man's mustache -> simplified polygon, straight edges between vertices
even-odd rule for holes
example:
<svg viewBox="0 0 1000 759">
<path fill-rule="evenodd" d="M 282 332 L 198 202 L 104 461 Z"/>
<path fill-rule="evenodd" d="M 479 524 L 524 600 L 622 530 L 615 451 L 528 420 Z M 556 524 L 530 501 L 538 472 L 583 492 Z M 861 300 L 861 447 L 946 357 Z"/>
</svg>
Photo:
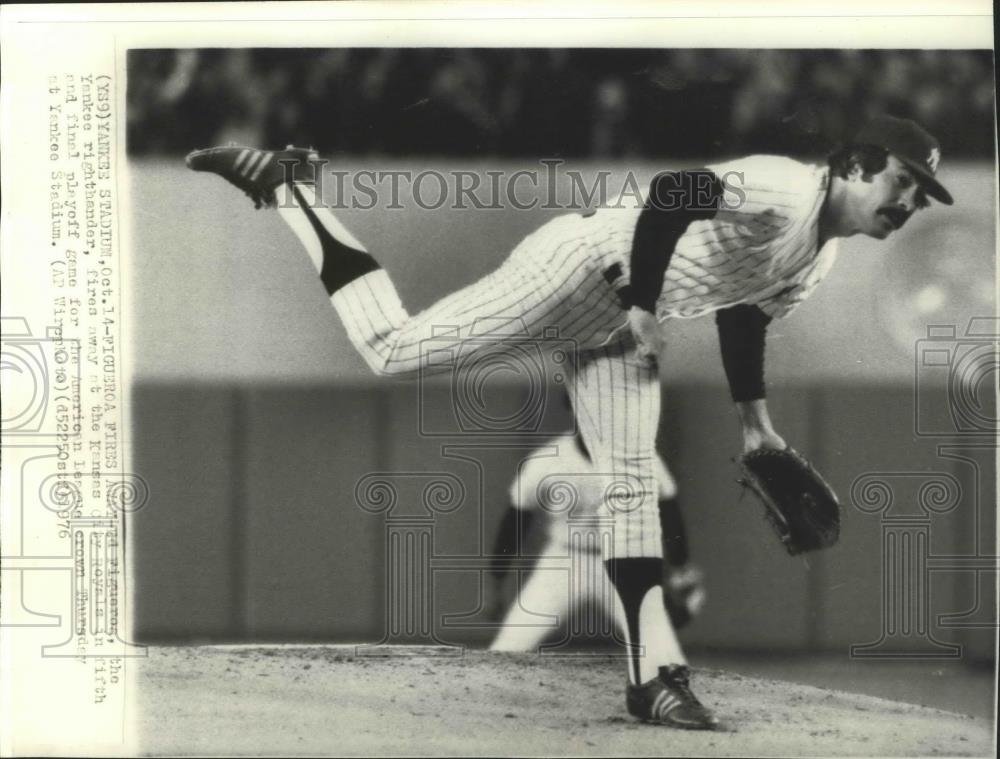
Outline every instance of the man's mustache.
<svg viewBox="0 0 1000 759">
<path fill-rule="evenodd" d="M 879 209 L 878 213 L 885 215 L 890 221 L 896 229 L 901 228 L 909 218 L 912 213 L 896 207 L 888 206 Z"/>
</svg>

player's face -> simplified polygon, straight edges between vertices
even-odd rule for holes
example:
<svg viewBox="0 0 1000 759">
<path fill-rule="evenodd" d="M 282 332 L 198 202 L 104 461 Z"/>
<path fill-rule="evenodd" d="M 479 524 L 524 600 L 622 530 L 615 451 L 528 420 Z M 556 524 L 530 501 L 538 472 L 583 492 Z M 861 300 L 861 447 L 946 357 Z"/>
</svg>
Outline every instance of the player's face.
<svg viewBox="0 0 1000 759">
<path fill-rule="evenodd" d="M 850 208 L 853 225 L 857 232 L 879 239 L 884 239 L 894 231 L 902 227 L 914 212 L 929 205 L 926 195 L 912 171 L 894 156 L 888 155 L 886 168 L 866 181 L 862 177 L 859 169 L 850 175 L 851 199 Z"/>
</svg>

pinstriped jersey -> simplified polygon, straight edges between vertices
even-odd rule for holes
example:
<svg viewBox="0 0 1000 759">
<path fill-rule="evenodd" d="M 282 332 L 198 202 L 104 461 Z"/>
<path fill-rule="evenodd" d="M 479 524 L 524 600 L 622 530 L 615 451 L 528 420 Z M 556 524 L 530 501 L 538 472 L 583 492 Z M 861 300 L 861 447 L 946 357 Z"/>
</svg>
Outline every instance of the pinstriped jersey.
<svg viewBox="0 0 1000 759">
<path fill-rule="evenodd" d="M 759 155 L 707 166 L 723 180 L 725 191 L 721 207 L 713 219 L 692 222 L 676 244 L 655 309 L 658 319 L 697 317 L 735 304 L 755 304 L 772 317 L 785 317 L 812 292 L 831 267 L 836 256 L 836 245 L 832 240 L 818 250 L 818 224 L 829 181 L 829 168 L 804 164 L 786 157 Z M 640 209 L 629 203 L 627 208 L 607 208 L 596 212 L 603 230 L 594 234 L 602 267 L 620 264 L 625 282 L 629 274 L 629 253 Z"/>
</svg>

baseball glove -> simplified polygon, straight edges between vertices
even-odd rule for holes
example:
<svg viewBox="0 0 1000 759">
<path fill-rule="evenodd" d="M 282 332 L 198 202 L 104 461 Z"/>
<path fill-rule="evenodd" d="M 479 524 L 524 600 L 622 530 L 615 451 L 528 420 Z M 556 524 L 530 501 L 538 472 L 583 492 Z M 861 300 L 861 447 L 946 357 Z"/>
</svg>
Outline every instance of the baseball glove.
<svg viewBox="0 0 1000 759">
<path fill-rule="evenodd" d="M 782 450 L 759 449 L 742 455 L 737 461 L 744 476 L 739 482 L 752 490 L 764 504 L 766 516 L 790 555 L 831 547 L 839 539 L 841 512 L 840 503 L 834 491 L 806 459 L 791 448 Z"/>
</svg>

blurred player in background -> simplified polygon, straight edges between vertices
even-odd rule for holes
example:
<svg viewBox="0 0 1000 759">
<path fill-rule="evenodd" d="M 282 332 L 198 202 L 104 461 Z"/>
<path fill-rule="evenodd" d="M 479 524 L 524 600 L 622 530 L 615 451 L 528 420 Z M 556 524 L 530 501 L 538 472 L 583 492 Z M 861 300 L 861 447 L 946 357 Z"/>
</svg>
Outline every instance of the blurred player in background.
<svg viewBox="0 0 1000 759">
<path fill-rule="evenodd" d="M 604 496 L 603 483 L 580 436 L 566 433 L 549 441 L 523 462 L 510 487 L 510 503 L 500 523 L 495 540 L 491 570 L 496 586 L 493 616 L 499 620 L 502 610 L 503 586 L 510 571 L 504 559 L 523 555 L 528 536 L 535 528 L 544 532 L 544 545 L 538 554 L 536 566 L 522 586 L 523 575 L 519 571 L 513 600 L 503 618 L 502 626 L 490 647 L 494 651 L 535 651 L 553 629 L 552 621 L 574 620 L 573 629 L 591 632 L 602 629 L 599 616 L 612 618 L 620 635 L 625 632 L 622 606 L 605 572 L 601 568 L 601 544 L 581 539 L 586 527 L 572 540 L 571 522 L 599 515 Z M 664 601 L 674 627 L 679 629 L 689 623 L 703 608 L 706 598 L 701 569 L 690 563 L 687 536 L 678 500 L 676 483 L 661 456 L 656 463 L 656 476 L 659 489 L 658 503 L 665 556 Z M 599 571 L 587 572 L 589 567 L 597 567 Z"/>
</svg>

